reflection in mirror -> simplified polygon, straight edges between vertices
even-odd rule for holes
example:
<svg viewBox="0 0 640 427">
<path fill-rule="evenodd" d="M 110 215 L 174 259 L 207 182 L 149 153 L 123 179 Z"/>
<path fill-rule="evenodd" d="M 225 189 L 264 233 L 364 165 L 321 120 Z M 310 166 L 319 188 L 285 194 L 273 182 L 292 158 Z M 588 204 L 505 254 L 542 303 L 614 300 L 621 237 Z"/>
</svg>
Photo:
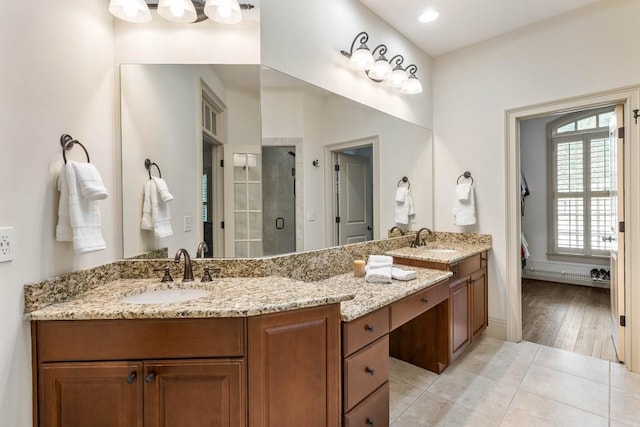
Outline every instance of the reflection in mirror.
<svg viewBox="0 0 640 427">
<path fill-rule="evenodd" d="M 121 65 L 121 104 L 124 255 L 130 257 L 167 247 L 169 256 L 182 246 L 194 254 L 200 242 L 206 242 L 206 257 L 253 257 L 308 250 L 385 237 L 386 231 L 394 225 L 395 192 L 398 179 L 404 175 L 410 177 L 417 220 L 420 226 L 432 226 L 432 149 L 430 131 L 264 67 L 256 65 L 130 65 Z M 143 165 L 146 157 L 157 163 L 174 198 L 169 205 L 173 236 L 156 239 L 153 232 L 139 229 L 142 210 L 142 189 L 149 176 Z"/>
</svg>

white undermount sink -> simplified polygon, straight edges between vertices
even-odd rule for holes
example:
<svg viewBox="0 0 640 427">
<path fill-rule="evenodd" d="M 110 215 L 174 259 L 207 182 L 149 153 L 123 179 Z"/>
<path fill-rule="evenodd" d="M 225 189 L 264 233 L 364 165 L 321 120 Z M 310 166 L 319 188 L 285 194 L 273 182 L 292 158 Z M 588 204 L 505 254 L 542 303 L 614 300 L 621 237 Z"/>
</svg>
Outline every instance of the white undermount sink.
<svg viewBox="0 0 640 427">
<path fill-rule="evenodd" d="M 160 290 L 150 290 L 137 294 L 121 298 L 122 302 L 133 304 L 164 304 L 169 303 L 184 302 L 210 295 L 212 291 L 201 289 L 164 289 Z"/>
</svg>

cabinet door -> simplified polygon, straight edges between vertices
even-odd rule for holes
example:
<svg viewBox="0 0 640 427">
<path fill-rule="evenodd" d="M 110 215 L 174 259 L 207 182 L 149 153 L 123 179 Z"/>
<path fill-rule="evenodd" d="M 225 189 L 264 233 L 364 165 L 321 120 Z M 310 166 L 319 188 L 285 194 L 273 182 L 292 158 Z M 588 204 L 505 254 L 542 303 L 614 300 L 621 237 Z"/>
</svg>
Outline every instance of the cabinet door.
<svg viewBox="0 0 640 427">
<path fill-rule="evenodd" d="M 468 278 L 465 279 L 452 286 L 450 289 L 451 331 L 452 353 L 451 359 L 454 360 L 462 351 L 470 341 L 469 313 L 470 309 L 469 302 L 470 299 Z"/>
<path fill-rule="evenodd" d="M 40 369 L 40 412 L 39 426 L 44 427 L 142 427 L 142 384 L 139 377 L 142 372 L 142 364 L 126 362 L 96 362 L 94 363 L 61 363 L 43 364 Z"/>
<path fill-rule="evenodd" d="M 199 360 L 145 361 L 144 370 L 145 404 L 145 427 L 233 427 L 246 425 L 245 409 L 244 364 L 243 359 L 205 359 Z"/>
<path fill-rule="evenodd" d="M 474 338 L 485 329 L 488 323 L 488 309 L 487 286 L 487 274 L 486 269 L 482 269 L 472 274 L 470 283 L 472 298 L 472 312 L 471 316 L 472 324 L 472 334 Z"/>
<path fill-rule="evenodd" d="M 340 403 L 341 394 L 340 381 L 340 325 L 339 304 L 323 306 L 249 318 L 248 339 L 250 344 L 248 348 L 249 383 L 250 395 L 248 399 L 250 426 L 293 427 L 331 427 L 340 425 L 341 412 Z"/>
</svg>

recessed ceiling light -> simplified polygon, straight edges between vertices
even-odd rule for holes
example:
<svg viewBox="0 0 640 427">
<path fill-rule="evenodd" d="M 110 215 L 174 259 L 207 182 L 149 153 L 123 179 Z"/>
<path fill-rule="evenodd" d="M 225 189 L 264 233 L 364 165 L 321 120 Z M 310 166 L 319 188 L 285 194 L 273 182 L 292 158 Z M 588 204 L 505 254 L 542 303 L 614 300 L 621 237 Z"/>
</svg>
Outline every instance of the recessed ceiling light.
<svg viewBox="0 0 640 427">
<path fill-rule="evenodd" d="M 427 23 L 435 21 L 439 16 L 440 15 L 437 11 L 433 9 L 429 9 L 424 12 L 419 16 L 418 20 L 423 23 Z"/>
</svg>

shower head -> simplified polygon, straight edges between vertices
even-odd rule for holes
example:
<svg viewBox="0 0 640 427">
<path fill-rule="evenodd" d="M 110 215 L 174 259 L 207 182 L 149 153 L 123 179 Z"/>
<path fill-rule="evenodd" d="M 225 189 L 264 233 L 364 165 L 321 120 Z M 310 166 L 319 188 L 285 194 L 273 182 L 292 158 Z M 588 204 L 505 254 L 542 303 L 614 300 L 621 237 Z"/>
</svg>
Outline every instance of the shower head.
<svg viewBox="0 0 640 427">
<path fill-rule="evenodd" d="M 288 154 L 293 157 L 297 156 L 296 155 L 295 152 L 291 151 L 288 151 Z"/>
</svg>

